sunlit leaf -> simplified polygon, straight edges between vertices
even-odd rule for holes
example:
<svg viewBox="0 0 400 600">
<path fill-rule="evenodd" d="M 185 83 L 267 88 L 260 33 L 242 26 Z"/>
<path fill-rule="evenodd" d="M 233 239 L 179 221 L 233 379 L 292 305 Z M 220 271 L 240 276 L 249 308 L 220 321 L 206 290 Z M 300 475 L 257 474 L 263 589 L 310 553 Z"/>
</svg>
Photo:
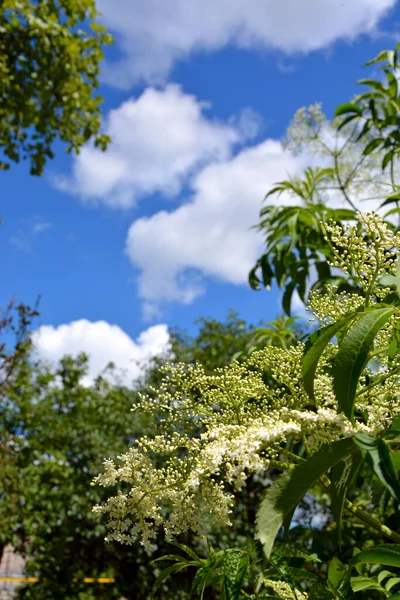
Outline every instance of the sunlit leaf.
<svg viewBox="0 0 400 600">
<path fill-rule="evenodd" d="M 333 373 L 334 377 L 334 391 L 337 399 L 339 410 L 343 412 L 348 417 L 350 421 L 354 421 L 354 401 L 359 378 L 365 366 L 370 349 L 378 332 L 387 322 L 394 312 L 394 308 L 379 308 L 369 312 L 364 313 L 347 333 L 341 342 L 338 353 L 335 360 Z"/>
</svg>

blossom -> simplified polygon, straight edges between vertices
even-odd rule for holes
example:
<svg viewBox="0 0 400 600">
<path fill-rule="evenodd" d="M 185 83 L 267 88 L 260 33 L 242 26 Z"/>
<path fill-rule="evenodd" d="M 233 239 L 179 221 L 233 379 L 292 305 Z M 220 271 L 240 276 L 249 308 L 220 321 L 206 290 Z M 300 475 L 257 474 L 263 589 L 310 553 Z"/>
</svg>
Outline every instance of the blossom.
<svg viewBox="0 0 400 600">
<path fill-rule="evenodd" d="M 143 397 L 134 409 L 154 419 L 155 436 L 140 438 L 130 450 L 115 461 L 105 459 L 103 470 L 93 482 L 116 490 L 102 506 L 95 507 L 95 511 L 107 515 L 109 522 L 109 538 L 130 544 L 138 538 L 149 552 L 161 528 L 168 541 L 188 529 L 201 533 L 205 516 L 211 516 L 220 523 L 229 524 L 234 505 L 234 493 L 243 488 L 250 477 L 265 474 L 277 464 L 290 465 L 292 457 L 285 453 L 288 440 L 299 441 L 306 439 L 311 450 L 316 451 L 321 445 L 354 435 L 360 431 L 375 435 L 383 431 L 400 412 L 399 381 L 396 370 L 400 371 L 400 363 L 397 356 L 389 364 L 385 352 L 375 365 L 368 368 L 360 379 L 356 399 L 356 408 L 369 417 L 352 423 L 338 410 L 330 368 L 337 352 L 337 344 L 333 340 L 323 353 L 315 375 L 315 402 L 312 406 L 302 382 L 302 359 L 304 343 L 285 349 L 269 346 L 252 354 L 242 363 L 235 362 L 208 375 L 201 365 L 165 365 L 163 381 L 152 395 Z M 378 283 L 382 275 L 395 272 L 395 250 L 400 244 L 400 234 L 393 235 L 377 215 L 358 215 L 359 224 L 353 226 L 328 224 L 325 229 L 335 250 L 332 265 L 342 269 L 363 290 L 363 294 L 339 293 L 332 287 L 324 294 L 312 294 L 309 308 L 320 321 L 328 322 L 360 307 L 380 301 L 389 290 Z M 376 355 L 387 346 L 395 328 L 400 326 L 399 317 L 395 313 L 375 340 Z M 371 390 L 366 379 L 380 371 L 389 375 Z"/>
</svg>

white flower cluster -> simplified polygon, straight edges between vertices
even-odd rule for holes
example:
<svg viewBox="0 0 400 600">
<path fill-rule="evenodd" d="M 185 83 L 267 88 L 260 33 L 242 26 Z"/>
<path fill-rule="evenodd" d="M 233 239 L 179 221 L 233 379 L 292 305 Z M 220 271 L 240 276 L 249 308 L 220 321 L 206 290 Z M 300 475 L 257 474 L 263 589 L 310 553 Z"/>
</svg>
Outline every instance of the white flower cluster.
<svg viewBox="0 0 400 600">
<path fill-rule="evenodd" d="M 292 587 L 287 583 L 283 581 L 279 581 L 267 579 L 264 579 L 264 585 L 267 587 L 272 589 L 274 593 L 278 594 L 277 598 L 279 598 L 282 600 L 307 600 L 308 594 L 304 592 L 300 592 L 299 590 L 294 591 Z"/>
<path fill-rule="evenodd" d="M 367 423 L 357 422 L 353 425 L 338 411 L 329 366 L 337 351 L 335 343 L 329 344 L 318 367 L 315 380 L 315 406 L 311 405 L 303 386 L 301 361 L 304 345 L 300 343 L 289 349 L 270 347 L 253 353 L 243 364 L 235 363 L 208 376 L 200 365 L 190 366 L 183 364 L 165 367 L 164 379 L 152 396 L 144 397 L 135 409 L 153 417 L 156 434 L 153 438 L 143 437 L 124 455 L 115 462 L 106 459 L 103 471 L 93 483 L 116 488 L 116 493 L 102 506 L 97 506 L 94 511 L 108 515 L 110 538 L 127 544 L 138 538 L 150 552 L 159 529 L 163 529 L 167 540 L 189 529 L 200 533 L 205 514 L 213 516 L 222 523 L 229 523 L 229 517 L 234 505 L 234 492 L 242 488 L 253 474 L 265 474 L 269 467 L 291 459 L 283 450 L 288 439 L 300 440 L 306 438 L 311 448 L 353 435 L 360 430 L 375 434 L 385 428 L 400 411 L 397 376 L 389 377 L 371 391 L 364 377 L 360 381 L 356 406 L 370 415 Z M 349 230 L 329 225 L 332 243 L 343 249 L 345 239 L 348 252 L 337 253 L 335 266 L 354 270 L 357 281 L 374 301 L 382 297 L 378 279 L 384 272 L 394 272 L 394 258 L 387 251 L 400 243 L 400 236 L 393 236 L 375 215 L 359 216 L 361 225 Z M 345 301 L 347 310 L 366 300 L 360 296 L 336 296 L 332 293 L 328 302 L 322 295 L 320 305 L 316 294 L 312 300 L 314 310 L 323 309 L 325 316 L 337 317 L 337 306 Z M 381 344 L 387 344 L 388 331 L 380 339 Z M 398 364 L 395 359 L 392 366 L 395 374 Z M 396 327 L 393 319 L 388 327 Z"/>
</svg>

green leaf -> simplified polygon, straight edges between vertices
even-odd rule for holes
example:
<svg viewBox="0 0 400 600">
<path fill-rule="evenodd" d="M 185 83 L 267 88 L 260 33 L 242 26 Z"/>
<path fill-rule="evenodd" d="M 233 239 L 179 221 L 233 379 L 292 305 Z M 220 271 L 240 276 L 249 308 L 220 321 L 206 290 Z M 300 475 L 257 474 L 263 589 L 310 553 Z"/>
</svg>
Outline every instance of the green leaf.
<svg viewBox="0 0 400 600">
<path fill-rule="evenodd" d="M 396 544 L 383 544 L 369 550 L 365 550 L 360 552 L 354 556 L 351 562 L 352 565 L 363 563 L 369 563 L 389 566 L 400 567 L 400 545 Z"/>
<path fill-rule="evenodd" d="M 348 315 L 340 319 L 336 322 L 312 333 L 307 340 L 304 350 L 302 360 L 302 373 L 303 383 L 305 390 L 311 399 L 314 400 L 314 381 L 316 369 L 320 358 L 325 349 L 332 338 L 353 319 L 355 315 L 354 314 Z"/>
<path fill-rule="evenodd" d="M 399 202 L 400 200 L 400 192 L 396 192 L 388 196 L 386 200 L 380 205 L 380 208 L 387 205 Z"/>
<path fill-rule="evenodd" d="M 381 93 L 386 95 L 387 91 L 385 87 L 380 81 L 372 79 L 362 79 L 357 81 L 357 84 L 362 85 L 364 85 L 372 88 Z"/>
<path fill-rule="evenodd" d="M 387 582 L 385 586 L 385 589 L 390 592 L 392 588 L 400 583 L 400 577 L 391 577 Z"/>
<path fill-rule="evenodd" d="M 291 544 L 285 543 L 284 545 L 275 547 L 271 556 L 274 561 L 276 556 L 278 559 L 283 557 L 286 558 L 303 558 L 306 560 L 316 562 L 321 562 L 321 561 L 316 554 L 311 554 L 307 553 L 303 550 L 301 550 L 295 546 Z"/>
<path fill-rule="evenodd" d="M 170 542 L 170 543 L 184 552 L 189 555 L 192 559 L 200 564 L 203 564 L 204 560 L 199 557 L 190 547 L 184 544 L 174 542 Z"/>
<path fill-rule="evenodd" d="M 335 361 L 333 371 L 334 381 L 333 385 L 338 404 L 339 410 L 343 412 L 348 417 L 351 422 L 354 422 L 354 402 L 358 381 L 367 360 L 369 352 L 378 331 L 383 327 L 394 312 L 394 308 L 379 308 L 363 314 L 349 331 L 342 341 Z"/>
<path fill-rule="evenodd" d="M 393 576 L 391 572 L 387 570 L 383 570 L 378 574 L 377 579 L 380 585 L 386 578 Z"/>
<path fill-rule="evenodd" d="M 391 337 L 389 343 L 388 353 L 389 361 L 393 361 L 394 358 L 399 354 L 400 350 L 400 323 L 396 323 Z"/>
<path fill-rule="evenodd" d="M 243 555 L 242 551 L 233 549 L 225 550 L 222 567 L 223 571 L 223 577 L 221 589 L 221 600 L 239 600 L 239 598 L 243 583 L 249 564 L 249 555 Z"/>
<path fill-rule="evenodd" d="M 260 281 L 257 275 L 257 271 L 258 271 L 260 265 L 258 260 L 256 265 L 250 272 L 248 278 L 248 282 L 250 287 L 255 290 L 260 290 L 261 286 L 260 285 Z"/>
<path fill-rule="evenodd" d="M 367 156 L 384 143 L 384 139 L 380 138 L 376 138 L 376 139 L 371 140 L 364 149 L 363 152 L 364 156 Z"/>
<path fill-rule="evenodd" d="M 396 266 L 396 274 L 394 275 L 386 275 L 382 277 L 379 281 L 380 285 L 387 286 L 395 286 L 398 294 L 400 297 L 400 260 L 398 260 Z"/>
<path fill-rule="evenodd" d="M 284 310 L 285 313 L 289 316 L 290 316 L 291 310 L 291 301 L 294 290 L 296 286 L 296 282 L 292 279 L 286 286 L 285 291 L 282 298 L 282 306 Z"/>
<path fill-rule="evenodd" d="M 389 86 L 389 91 L 392 98 L 392 99 L 396 99 L 398 94 L 398 84 L 397 79 L 394 74 L 390 71 L 389 70 L 385 70 Z"/>
<path fill-rule="evenodd" d="M 383 593 L 383 589 L 379 583 L 376 580 L 369 577 L 354 577 L 350 580 L 352 591 L 357 592 L 367 589 L 373 589 L 378 590 Z"/>
<path fill-rule="evenodd" d="M 346 568 L 342 562 L 335 556 L 330 562 L 328 568 L 328 581 L 332 588 L 336 590 L 339 589 L 341 584 L 345 577 L 347 572 Z"/>
<path fill-rule="evenodd" d="M 305 580 L 320 581 L 319 577 L 313 573 L 300 568 L 290 567 L 285 567 L 285 574 L 287 574 L 291 580 L 302 581 L 300 580 Z"/>
<path fill-rule="evenodd" d="M 332 593 L 328 591 L 328 590 L 325 585 L 319 584 L 320 583 L 315 583 L 310 589 L 308 595 L 308 599 L 311 600 L 332 600 L 334 597 Z"/>
<path fill-rule="evenodd" d="M 343 510 L 347 492 L 359 468 L 363 458 L 361 452 L 355 452 L 333 467 L 330 474 L 331 484 L 330 493 L 331 491 L 331 506 L 336 522 L 337 533 L 339 545 L 341 545 L 341 534 Z"/>
<path fill-rule="evenodd" d="M 386 50 L 382 50 L 376 57 L 372 59 L 365 63 L 365 66 L 370 66 L 379 62 L 382 62 L 387 60 L 388 58 L 388 53 L 391 51 Z"/>
<path fill-rule="evenodd" d="M 297 466 L 289 473 L 282 474 L 267 491 L 265 498 L 261 502 L 256 519 L 256 539 L 260 540 L 263 546 L 265 555 L 269 557 L 276 537 L 286 517 L 299 502 L 311 486 L 315 484 L 322 475 L 341 460 L 356 450 L 352 439 L 344 439 L 328 445 L 323 445 L 319 451 L 314 454 L 305 462 Z"/>
<path fill-rule="evenodd" d="M 358 118 L 359 114 L 357 113 L 355 113 L 351 114 L 342 120 L 339 124 L 337 128 L 338 132 L 339 131 L 344 128 L 344 127 L 355 119 Z"/>
<path fill-rule="evenodd" d="M 347 102 L 348 103 L 343 103 L 338 106 L 335 111 L 335 117 L 340 116 L 344 114 L 351 113 L 356 113 L 357 115 L 361 115 L 362 111 L 360 107 L 356 104 L 355 103 Z"/>
<path fill-rule="evenodd" d="M 367 456 L 372 468 L 382 483 L 399 502 L 400 500 L 400 487 L 394 466 L 391 459 L 391 454 L 387 445 L 384 440 L 375 438 L 363 433 L 357 433 L 354 439 L 355 443 Z"/>
<path fill-rule="evenodd" d="M 393 421 L 389 429 L 389 431 L 398 432 L 400 432 L 400 416 L 397 416 Z"/>
<path fill-rule="evenodd" d="M 382 170 L 384 170 L 393 159 L 394 157 L 395 152 L 393 149 L 388 152 L 385 155 L 382 161 Z"/>
<path fill-rule="evenodd" d="M 224 559 L 224 551 L 219 551 L 211 556 L 197 572 L 194 578 L 191 592 L 190 597 L 193 597 L 194 592 L 197 592 L 198 598 L 202 600 L 204 595 L 204 591 L 210 581 L 211 577 L 221 565 Z"/>
<path fill-rule="evenodd" d="M 177 563 L 168 567 L 161 572 L 156 579 L 153 585 L 151 596 L 153 598 L 156 591 L 164 581 L 166 579 L 171 575 L 176 573 L 190 566 L 186 563 Z"/>
</svg>

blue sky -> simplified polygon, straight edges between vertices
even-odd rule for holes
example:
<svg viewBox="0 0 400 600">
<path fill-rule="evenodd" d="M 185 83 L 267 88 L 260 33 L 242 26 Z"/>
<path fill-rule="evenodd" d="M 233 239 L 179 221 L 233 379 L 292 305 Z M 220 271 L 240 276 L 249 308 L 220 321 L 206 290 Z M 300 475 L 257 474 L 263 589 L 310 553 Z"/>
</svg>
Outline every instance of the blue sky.
<svg viewBox="0 0 400 600">
<path fill-rule="evenodd" d="M 21 301 L 32 303 L 41 294 L 38 350 L 44 358 L 57 359 L 64 353 L 83 350 L 93 355 L 92 373 L 112 359 L 135 374 L 131 362 L 158 351 L 167 341 L 167 325 L 194 329 L 193 321 L 202 315 L 223 319 L 232 307 L 251 323 L 274 318 L 279 309 L 277 292 L 251 292 L 246 283 L 246 275 L 263 244 L 249 228 L 256 221 L 262 199 L 273 182 L 291 172 L 301 172 L 302 163 L 284 151 L 280 141 L 296 109 L 320 101 L 329 117 L 338 103 L 350 99 L 356 90 L 355 81 L 363 75 L 361 66 L 383 48 L 395 46 L 400 22 L 400 5 L 394 0 L 202 0 L 99 0 L 104 22 L 115 36 L 115 46 L 107 51 L 101 92 L 104 97 L 104 128 L 112 134 L 113 144 L 104 156 L 88 146 L 78 159 L 66 155 L 61 145 L 42 178 L 31 177 L 26 162 L 1 174 L 3 195 L 0 247 L 3 257 L 1 304 L 14 294 Z"/>
</svg>

